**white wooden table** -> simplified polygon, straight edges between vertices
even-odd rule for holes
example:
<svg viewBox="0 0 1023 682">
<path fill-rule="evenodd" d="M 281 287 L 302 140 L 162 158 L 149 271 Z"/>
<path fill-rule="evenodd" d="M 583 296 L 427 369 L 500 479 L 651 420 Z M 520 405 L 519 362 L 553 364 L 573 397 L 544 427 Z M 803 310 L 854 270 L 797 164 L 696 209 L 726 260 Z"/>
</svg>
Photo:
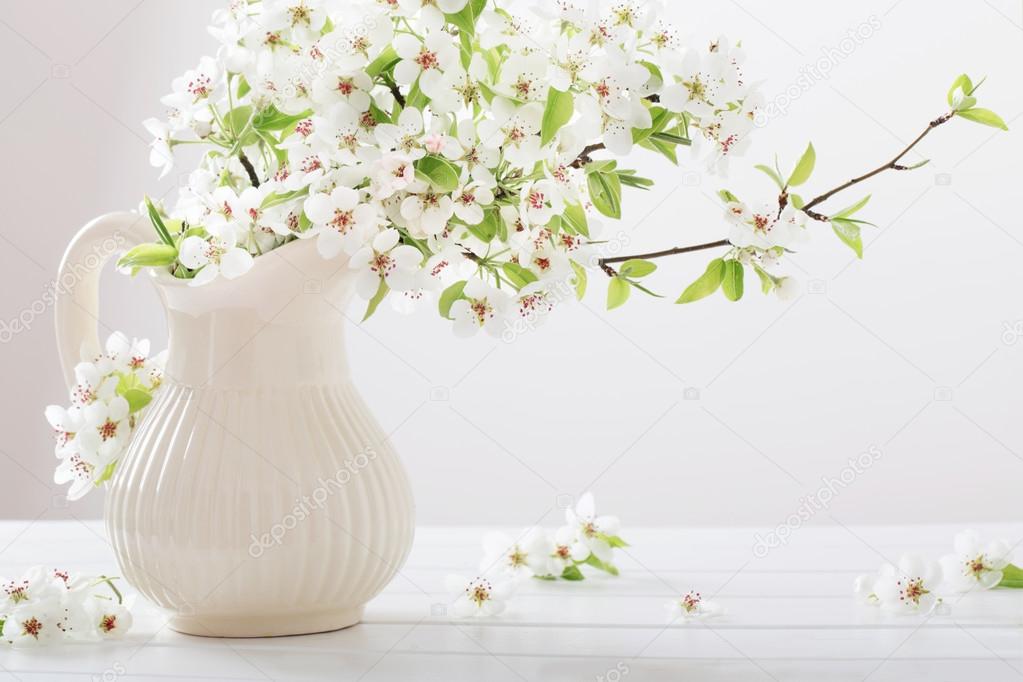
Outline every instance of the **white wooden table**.
<svg viewBox="0 0 1023 682">
<path fill-rule="evenodd" d="M 169 631 L 160 612 L 141 599 L 134 604 L 135 628 L 123 642 L 42 649 L 0 649 L 0 681 L 153 680 L 436 680 L 451 681 L 592 680 L 782 680 L 841 682 L 845 680 L 1023 680 L 1023 591 L 998 590 L 952 599 L 932 617 L 888 616 L 856 603 L 850 591 L 853 578 L 910 549 L 937 557 L 949 551 L 956 526 L 820 528 L 797 529 L 789 544 L 758 558 L 753 551 L 755 529 L 623 529 L 633 546 L 619 555 L 621 578 L 596 576 L 581 583 L 530 581 L 521 587 L 503 617 L 487 621 L 453 621 L 445 615 L 444 577 L 451 572 L 472 574 L 479 561 L 482 529 L 420 528 L 410 560 L 388 589 L 369 605 L 364 623 L 344 631 L 320 635 L 262 640 L 221 640 L 190 637 Z M 34 564 L 62 566 L 89 573 L 117 573 L 100 523 L 0 521 L 0 575 L 15 575 Z M 727 615 L 710 621 L 666 625 L 664 602 L 693 588 L 727 608 Z M 1023 540 L 1023 524 L 978 527 L 986 537 L 1004 537 L 1014 544 Z"/>
</svg>

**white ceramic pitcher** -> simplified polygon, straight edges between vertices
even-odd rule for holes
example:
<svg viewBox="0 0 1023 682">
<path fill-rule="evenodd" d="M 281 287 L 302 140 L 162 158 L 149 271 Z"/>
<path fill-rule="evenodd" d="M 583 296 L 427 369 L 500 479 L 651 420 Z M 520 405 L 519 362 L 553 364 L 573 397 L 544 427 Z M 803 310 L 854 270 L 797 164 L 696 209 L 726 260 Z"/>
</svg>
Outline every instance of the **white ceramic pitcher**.
<svg viewBox="0 0 1023 682">
<path fill-rule="evenodd" d="M 163 271 L 150 274 L 167 312 L 169 353 L 165 382 L 146 411 L 107 491 L 105 515 L 108 534 L 125 579 L 144 596 L 171 613 L 170 627 L 185 633 L 212 636 L 271 636 L 319 632 L 346 627 L 360 621 L 364 605 L 392 579 L 407 557 L 414 531 L 413 499 L 402 464 L 352 385 L 344 348 L 344 311 L 354 283 L 346 264 L 322 259 L 309 239 L 293 242 L 259 258 L 246 276 L 195 288 Z M 83 346 L 97 352 L 98 280 L 102 263 L 82 264 L 117 243 L 119 252 L 153 238 L 148 220 L 130 212 L 103 216 L 84 227 L 70 244 L 61 267 L 61 282 L 74 282 L 58 296 L 56 308 L 59 352 L 69 387 Z"/>
</svg>

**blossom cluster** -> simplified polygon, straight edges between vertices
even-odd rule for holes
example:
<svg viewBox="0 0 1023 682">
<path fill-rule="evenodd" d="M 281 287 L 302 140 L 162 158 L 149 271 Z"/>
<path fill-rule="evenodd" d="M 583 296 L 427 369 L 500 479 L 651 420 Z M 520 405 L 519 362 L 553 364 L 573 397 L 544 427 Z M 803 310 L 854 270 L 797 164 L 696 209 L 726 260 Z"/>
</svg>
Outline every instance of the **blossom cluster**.
<svg viewBox="0 0 1023 682">
<path fill-rule="evenodd" d="M 118 331 L 108 338 L 103 351 L 94 357 L 86 358 L 74 368 L 75 386 L 70 393 L 70 406 L 49 405 L 44 413 L 55 434 L 55 453 L 60 462 L 53 477 L 57 484 L 71 483 L 67 499 L 77 500 L 112 477 L 118 462 L 130 443 L 131 436 L 142 411 L 150 402 L 162 382 L 166 352 L 149 358 L 150 344 L 148 340 L 130 339 Z"/>
<path fill-rule="evenodd" d="M 145 122 L 155 139 L 150 160 L 169 172 L 179 146 L 198 145 L 204 154 L 172 207 L 149 206 L 161 244 L 144 245 L 125 256 L 124 266 L 163 266 L 195 285 L 243 275 L 258 256 L 296 239 L 314 239 L 323 258 L 342 258 L 360 273 L 358 290 L 369 302 L 368 315 L 390 294 L 401 305 L 433 300 L 458 334 L 469 335 L 483 329 L 496 334 L 522 317 L 535 322 L 561 301 L 585 293 L 587 268 L 594 264 L 601 218 L 620 218 L 622 187 L 647 189 L 653 182 L 594 154 L 626 155 L 638 147 L 676 162 L 680 145 L 704 150 L 709 165 L 719 171 L 748 146 L 759 96 L 743 73 L 744 51 L 722 37 L 700 46 L 685 46 L 657 0 L 562 0 L 512 11 L 489 0 L 396 0 L 388 2 L 325 0 L 234 0 L 215 16 L 211 30 L 221 48 L 172 83 L 167 119 Z M 622 269 L 622 285 L 646 291 L 638 282 L 651 265 Z"/>
<path fill-rule="evenodd" d="M 114 585 L 114 579 L 103 576 L 92 577 L 72 574 L 66 571 L 34 567 L 17 580 L 0 579 L 0 639 L 14 645 L 30 645 L 71 641 L 94 641 L 120 637 L 132 627 L 132 616 L 124 605 L 121 593 Z"/>
<path fill-rule="evenodd" d="M 1010 563 L 1011 548 L 1005 540 L 983 542 L 976 532 L 967 530 L 955 536 L 953 552 L 935 561 L 916 554 L 904 554 L 897 565 L 885 564 L 876 575 L 859 576 L 855 582 L 854 590 L 859 598 L 886 611 L 905 614 L 913 613 L 928 614 L 942 601 L 942 595 L 966 593 L 976 589 L 985 590 L 1000 586 L 1009 587 L 1023 587 L 1023 571 Z"/>
<path fill-rule="evenodd" d="M 484 556 L 479 566 L 480 574 L 471 580 L 457 575 L 448 576 L 446 586 L 455 598 L 452 605 L 453 614 L 458 617 L 496 615 L 502 612 L 517 583 L 528 578 L 578 581 L 586 578 L 580 567 L 587 566 L 618 576 L 619 572 L 613 561 L 614 549 L 629 546 L 618 534 L 620 522 L 616 516 L 596 515 L 593 493 L 586 493 L 580 497 L 575 506 L 566 509 L 566 524 L 555 530 L 532 527 L 513 538 L 503 533 L 489 533 L 483 540 Z"/>
</svg>

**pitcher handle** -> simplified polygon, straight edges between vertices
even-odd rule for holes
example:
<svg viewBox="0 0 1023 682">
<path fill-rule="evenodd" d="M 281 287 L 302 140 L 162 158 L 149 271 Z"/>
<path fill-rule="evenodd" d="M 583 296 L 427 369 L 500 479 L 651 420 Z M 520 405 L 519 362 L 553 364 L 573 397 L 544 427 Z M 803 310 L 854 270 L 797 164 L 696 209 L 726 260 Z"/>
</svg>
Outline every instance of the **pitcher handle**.
<svg viewBox="0 0 1023 682">
<path fill-rule="evenodd" d="M 148 217 L 137 213 L 119 212 L 104 215 L 88 223 L 77 233 L 68 246 L 61 263 L 55 289 L 55 312 L 57 345 L 65 380 L 69 390 L 73 390 L 76 383 L 73 370 L 83 357 L 93 357 L 102 351 L 98 330 L 99 298 L 99 282 L 104 266 L 110 258 L 153 238 Z"/>
</svg>

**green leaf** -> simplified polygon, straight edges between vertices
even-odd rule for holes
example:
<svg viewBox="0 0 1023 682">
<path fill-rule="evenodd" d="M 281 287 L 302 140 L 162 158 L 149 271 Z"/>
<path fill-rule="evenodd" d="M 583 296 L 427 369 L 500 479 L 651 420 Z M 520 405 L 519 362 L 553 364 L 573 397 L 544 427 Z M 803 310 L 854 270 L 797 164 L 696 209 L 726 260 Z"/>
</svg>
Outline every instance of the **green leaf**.
<svg viewBox="0 0 1023 682">
<path fill-rule="evenodd" d="M 582 301 L 586 293 L 588 277 L 585 268 L 574 260 L 570 260 L 570 264 L 574 272 L 576 278 L 575 289 L 577 300 Z"/>
<path fill-rule="evenodd" d="M 759 170 L 770 177 L 777 185 L 780 189 L 784 189 L 785 183 L 775 170 L 768 166 L 764 165 L 755 165 L 755 169 Z"/>
<path fill-rule="evenodd" d="M 831 223 L 833 230 L 840 240 L 852 249 L 856 254 L 858 258 L 863 259 L 863 245 L 861 235 L 861 229 L 858 223 L 845 219 L 837 218 L 832 220 Z"/>
<path fill-rule="evenodd" d="M 975 90 L 971 80 L 967 74 L 962 74 L 956 78 L 949 90 L 947 96 L 948 106 L 954 106 L 954 98 L 956 90 L 961 88 L 965 95 L 970 95 Z"/>
<path fill-rule="evenodd" d="M 1003 570 L 1003 578 L 998 584 L 999 587 L 1013 588 L 1018 589 L 1023 588 L 1023 569 L 1013 564 L 1008 564 Z"/>
<path fill-rule="evenodd" d="M 815 150 L 811 142 L 793 172 L 789 178 L 787 185 L 791 187 L 799 186 L 805 183 L 811 176 L 815 167 L 816 157 Z"/>
<path fill-rule="evenodd" d="M 237 83 L 237 96 L 240 100 L 242 98 L 251 91 L 251 87 L 248 82 L 244 76 L 238 76 Z"/>
<path fill-rule="evenodd" d="M 97 487 L 104 483 L 112 478 L 116 468 L 116 462 L 111 462 L 103 471 L 101 475 L 93 482 Z"/>
<path fill-rule="evenodd" d="M 376 311 L 379 305 L 386 297 L 390 290 L 385 279 L 381 277 L 379 286 L 372 299 L 369 301 L 367 309 L 362 320 L 364 322 L 370 318 Z"/>
<path fill-rule="evenodd" d="M 770 293 L 776 285 L 774 278 L 762 268 L 758 265 L 754 265 L 755 271 L 761 281 L 761 285 L 762 291 L 765 295 Z"/>
<path fill-rule="evenodd" d="M 153 395 L 148 391 L 137 388 L 131 388 L 119 394 L 128 402 L 130 414 L 135 414 L 147 406 L 152 401 Z"/>
<path fill-rule="evenodd" d="M 178 255 L 178 249 L 173 246 L 161 243 L 147 243 L 135 247 L 122 256 L 117 265 L 122 268 L 156 267 L 167 266 L 174 263 Z"/>
<path fill-rule="evenodd" d="M 484 217 L 479 225 L 469 227 L 473 234 L 483 242 L 488 243 L 494 239 L 500 232 L 503 225 L 503 220 L 497 207 L 493 206 L 486 209 L 484 213 Z"/>
<path fill-rule="evenodd" d="M 453 304 L 464 297 L 463 292 L 466 285 L 466 281 L 459 281 L 447 287 L 441 295 L 439 302 L 439 311 L 442 317 L 450 320 L 450 310 Z"/>
<path fill-rule="evenodd" d="M 632 259 L 624 262 L 620 269 L 621 274 L 626 277 L 641 278 L 645 277 L 653 273 L 657 269 L 657 265 L 651 261 L 636 259 Z"/>
<path fill-rule="evenodd" d="M 737 202 L 740 200 L 732 193 L 728 189 L 723 189 L 718 192 L 718 196 L 726 203 L 732 203 Z"/>
<path fill-rule="evenodd" d="M 474 35 L 476 22 L 486 5 L 486 0 L 472 0 L 467 3 L 463 9 L 456 13 L 449 14 L 445 14 L 445 18 L 447 22 L 459 28 L 459 30 L 470 36 Z"/>
<path fill-rule="evenodd" d="M 712 294 L 720 288 L 724 275 L 724 260 L 719 258 L 710 262 L 703 274 L 685 290 L 675 303 L 682 304 L 690 303 L 704 298 Z"/>
<path fill-rule="evenodd" d="M 745 270 L 743 264 L 734 259 L 725 261 L 722 283 L 722 290 L 727 299 L 734 302 L 742 298 L 744 291 L 744 280 Z"/>
<path fill-rule="evenodd" d="M 507 262 L 502 265 L 502 269 L 508 279 L 516 289 L 521 289 L 527 285 L 538 280 L 538 277 L 531 271 L 515 263 Z"/>
<path fill-rule="evenodd" d="M 652 121 L 651 127 L 644 129 L 633 129 L 632 133 L 634 144 L 640 144 L 646 141 L 655 133 L 664 131 L 668 124 L 673 119 L 675 115 L 662 107 L 655 106 L 650 108 L 651 119 Z"/>
<path fill-rule="evenodd" d="M 253 127 L 259 131 L 270 132 L 281 131 L 299 122 L 308 118 L 313 114 L 312 110 L 307 110 L 298 114 L 290 115 L 279 111 L 272 105 L 259 112 L 253 120 Z"/>
<path fill-rule="evenodd" d="M 392 45 L 387 45 L 383 50 L 366 69 L 367 74 L 374 79 L 383 73 L 389 71 L 396 64 L 401 61 Z"/>
<path fill-rule="evenodd" d="M 635 175 L 633 171 L 626 171 L 622 170 L 615 173 L 621 184 L 643 190 L 647 190 L 651 187 L 656 183 L 651 179 Z"/>
<path fill-rule="evenodd" d="M 653 140 L 670 144 L 675 145 L 689 146 L 693 143 L 690 139 L 682 136 L 666 132 L 656 132 L 650 136 Z"/>
<path fill-rule="evenodd" d="M 585 237 L 589 237 L 588 223 L 585 211 L 581 204 L 567 204 L 562 215 L 564 225 L 566 221 L 572 231 Z"/>
<path fill-rule="evenodd" d="M 144 199 L 149 216 L 154 227 L 163 242 L 170 246 L 176 246 L 161 216 L 150 198 L 146 195 Z"/>
<path fill-rule="evenodd" d="M 871 195 L 867 195 L 866 197 L 849 207 L 841 211 L 834 216 L 835 219 L 841 219 L 850 217 L 865 207 L 871 198 Z"/>
<path fill-rule="evenodd" d="M 619 576 L 619 570 L 613 564 L 602 562 L 596 555 L 592 554 L 582 563 L 595 567 L 612 575 Z"/>
<path fill-rule="evenodd" d="M 656 293 L 645 287 L 635 280 L 630 278 L 628 281 L 631 286 L 647 295 L 658 298 L 664 298 L 664 296 Z"/>
<path fill-rule="evenodd" d="M 617 174 L 596 171 L 588 175 L 588 187 L 592 203 L 600 213 L 608 217 L 616 219 L 621 219 L 621 185 Z"/>
<path fill-rule="evenodd" d="M 654 139 L 646 139 L 639 143 L 642 147 L 655 151 L 663 156 L 667 159 L 674 165 L 678 166 L 677 146 Z"/>
<path fill-rule="evenodd" d="M 607 295 L 607 310 L 613 310 L 623 305 L 629 298 L 632 288 L 629 282 L 625 279 L 621 277 L 613 277 L 609 283 Z"/>
<path fill-rule="evenodd" d="M 584 580 L 585 576 L 576 565 L 570 565 L 565 567 L 564 571 L 560 577 L 565 580 L 576 581 Z"/>
<path fill-rule="evenodd" d="M 541 126 L 541 145 L 547 145 L 561 128 L 570 121 L 574 111 L 574 98 L 571 92 L 562 92 L 552 87 L 548 91 L 547 100 Z"/>
<path fill-rule="evenodd" d="M 235 108 L 228 112 L 224 117 L 224 121 L 228 131 L 235 135 L 241 133 L 248 124 L 253 115 L 253 108 L 248 105 L 243 105 Z"/>
<path fill-rule="evenodd" d="M 956 115 L 968 120 L 988 126 L 1000 129 L 1006 131 L 1010 129 L 1001 117 L 991 110 L 980 108 L 972 108 L 958 111 L 957 110 Z"/>
<path fill-rule="evenodd" d="M 434 155 L 427 155 L 415 163 L 417 175 L 423 180 L 427 182 L 437 190 L 445 193 L 452 192 L 458 188 L 459 182 L 459 175 L 457 167 L 445 158 Z"/>
<path fill-rule="evenodd" d="M 601 538 L 613 548 L 620 548 L 629 547 L 630 545 L 619 536 L 615 535 L 609 535 L 601 533 L 597 533 L 597 537 Z"/>
</svg>

